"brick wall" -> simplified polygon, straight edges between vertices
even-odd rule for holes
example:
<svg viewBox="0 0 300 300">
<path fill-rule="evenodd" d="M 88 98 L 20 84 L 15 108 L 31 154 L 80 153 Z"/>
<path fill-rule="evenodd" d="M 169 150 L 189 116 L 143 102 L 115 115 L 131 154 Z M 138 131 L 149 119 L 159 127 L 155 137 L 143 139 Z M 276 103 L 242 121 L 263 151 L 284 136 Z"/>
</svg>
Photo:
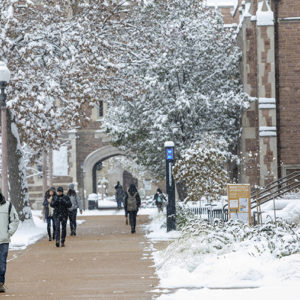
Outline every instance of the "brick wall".
<svg viewBox="0 0 300 300">
<path fill-rule="evenodd" d="M 279 93 L 280 99 L 280 126 L 280 142 L 279 149 L 283 166 L 284 165 L 300 165 L 300 155 L 299 151 L 300 147 L 300 20 L 296 21 L 280 21 L 278 30 L 279 34 L 278 42 L 279 52 L 279 71 L 280 89 Z M 300 17 L 300 1 L 296 0 L 281 0 L 278 7 L 278 18 L 296 17 Z"/>
</svg>

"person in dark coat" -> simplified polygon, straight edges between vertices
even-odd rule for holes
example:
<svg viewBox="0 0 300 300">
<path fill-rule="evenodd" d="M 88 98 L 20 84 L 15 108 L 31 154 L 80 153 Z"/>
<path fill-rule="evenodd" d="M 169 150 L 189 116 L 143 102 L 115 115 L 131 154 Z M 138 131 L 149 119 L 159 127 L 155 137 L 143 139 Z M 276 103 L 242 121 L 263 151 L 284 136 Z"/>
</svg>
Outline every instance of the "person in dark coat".
<svg viewBox="0 0 300 300">
<path fill-rule="evenodd" d="M 55 227 L 53 215 L 54 210 L 50 205 L 51 202 L 53 197 L 55 197 L 56 193 L 56 189 L 53 187 L 51 187 L 45 194 L 43 203 L 44 211 L 44 217 L 47 223 L 47 229 L 49 240 L 50 241 L 55 239 Z M 51 236 L 51 224 L 52 222 L 53 233 Z"/>
<path fill-rule="evenodd" d="M 154 196 L 155 203 L 158 209 L 158 212 L 162 212 L 163 211 L 164 203 L 167 201 L 166 198 L 162 192 L 160 188 L 158 188 Z"/>
<path fill-rule="evenodd" d="M 54 213 L 53 213 L 55 225 L 55 227 L 56 247 L 60 247 L 60 237 L 61 235 L 61 247 L 64 247 L 65 245 L 66 231 L 66 227 L 68 215 L 68 208 L 72 208 L 72 204 L 69 197 L 63 194 L 63 188 L 58 186 L 57 190 L 57 194 L 52 200 L 50 204 L 50 206 L 54 208 Z M 62 233 L 60 234 L 60 225 L 62 228 Z"/>
<path fill-rule="evenodd" d="M 68 215 L 70 223 L 71 236 L 76 236 L 76 230 L 77 226 L 76 222 L 77 214 L 77 210 L 79 209 L 81 215 L 83 212 L 82 208 L 83 209 L 81 200 L 79 196 L 76 192 L 75 189 L 74 184 L 70 183 L 72 184 L 69 184 L 69 189 L 67 193 L 67 195 L 70 199 L 72 204 L 72 207 L 68 209 Z"/>
<path fill-rule="evenodd" d="M 124 197 L 124 191 L 122 186 L 118 180 L 116 187 L 115 185 L 116 195 L 115 193 L 117 204 L 117 206 L 120 210 L 122 207 L 122 205 Z"/>
<path fill-rule="evenodd" d="M 137 213 L 141 204 L 141 200 L 138 192 L 134 184 L 131 184 L 129 188 L 127 193 L 125 194 L 124 205 L 125 213 L 125 217 L 127 218 L 129 213 L 129 219 L 131 227 L 131 233 L 135 233 L 136 221 L 136 219 Z"/>
</svg>

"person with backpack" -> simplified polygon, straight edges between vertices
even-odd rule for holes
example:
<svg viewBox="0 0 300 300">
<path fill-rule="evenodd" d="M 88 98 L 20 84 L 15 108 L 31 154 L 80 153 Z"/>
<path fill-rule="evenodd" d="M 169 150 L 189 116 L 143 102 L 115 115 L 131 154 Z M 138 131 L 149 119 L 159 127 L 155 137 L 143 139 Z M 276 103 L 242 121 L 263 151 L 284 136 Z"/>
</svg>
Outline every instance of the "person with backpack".
<svg viewBox="0 0 300 300">
<path fill-rule="evenodd" d="M 49 241 L 54 240 L 55 238 L 55 227 L 53 215 L 54 210 L 50 205 L 51 202 L 53 197 L 55 197 L 56 193 L 56 191 L 55 187 L 51 187 L 45 194 L 43 204 L 44 216 L 47 223 L 47 229 Z M 51 236 L 51 222 L 52 224 L 53 232 Z"/>
<path fill-rule="evenodd" d="M 122 186 L 118 180 L 116 187 L 115 185 L 116 194 L 115 195 L 117 203 L 117 208 L 120 209 L 122 208 L 122 205 L 124 197 L 124 191 Z"/>
<path fill-rule="evenodd" d="M 129 218 L 131 229 L 131 233 L 135 233 L 136 221 L 136 219 L 137 213 L 141 204 L 141 200 L 138 192 L 134 184 L 131 184 L 128 190 L 128 191 L 125 195 L 124 205 L 126 221 L 128 217 L 129 214 Z"/>
<path fill-rule="evenodd" d="M 76 236 L 76 231 L 77 225 L 76 223 L 77 213 L 78 207 L 81 215 L 83 212 L 82 203 L 80 198 L 78 194 L 76 192 L 74 186 L 74 184 L 69 184 L 69 189 L 67 193 L 68 198 L 69 197 L 72 204 L 71 208 L 68 208 L 68 215 L 70 223 L 71 236 Z"/>
<path fill-rule="evenodd" d="M 66 231 L 66 227 L 68 215 L 68 208 L 72 208 L 72 204 L 70 198 L 66 195 L 63 194 L 63 186 L 62 188 L 61 186 L 57 188 L 57 194 L 54 198 L 53 196 L 50 206 L 55 209 L 54 210 L 53 217 L 54 217 L 55 227 L 56 247 L 60 247 L 60 237 L 61 239 L 61 247 L 65 247 Z M 59 231 L 62 226 L 62 232 Z"/>
<path fill-rule="evenodd" d="M 159 213 L 163 211 L 164 203 L 167 201 L 165 196 L 162 192 L 160 188 L 158 188 L 154 196 L 155 203 L 158 209 L 158 211 Z"/>
<path fill-rule="evenodd" d="M 11 202 L 6 201 L 4 197 L 0 191 L 0 292 L 3 293 L 6 291 L 4 286 L 5 282 L 5 278 L 7 263 L 8 250 L 9 250 L 10 237 L 15 233 L 18 227 L 19 221 L 18 215 L 14 207 Z"/>
</svg>

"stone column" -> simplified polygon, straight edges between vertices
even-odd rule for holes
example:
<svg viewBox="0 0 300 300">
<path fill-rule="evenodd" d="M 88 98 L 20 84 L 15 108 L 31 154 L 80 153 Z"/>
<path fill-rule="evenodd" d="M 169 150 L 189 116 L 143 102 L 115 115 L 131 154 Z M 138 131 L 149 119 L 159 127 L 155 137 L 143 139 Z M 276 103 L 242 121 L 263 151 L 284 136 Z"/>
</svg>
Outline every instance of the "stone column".
<svg viewBox="0 0 300 300">
<path fill-rule="evenodd" d="M 258 8 L 256 12 L 257 32 L 257 78 L 259 105 L 258 104 L 259 140 L 260 166 L 260 185 L 264 186 L 268 183 L 277 179 L 278 175 L 277 168 L 277 140 L 276 121 L 275 76 L 275 52 L 274 19 L 274 15 L 267 1 L 265 0 L 258 0 Z"/>
</svg>

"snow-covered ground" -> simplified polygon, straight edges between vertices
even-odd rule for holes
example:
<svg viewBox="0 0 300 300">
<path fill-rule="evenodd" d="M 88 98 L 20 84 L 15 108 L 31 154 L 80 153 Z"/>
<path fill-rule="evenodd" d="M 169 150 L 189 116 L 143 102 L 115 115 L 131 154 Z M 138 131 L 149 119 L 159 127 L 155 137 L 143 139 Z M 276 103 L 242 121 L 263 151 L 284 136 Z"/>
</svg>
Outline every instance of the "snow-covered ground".
<svg viewBox="0 0 300 300">
<path fill-rule="evenodd" d="M 28 246 L 35 243 L 46 235 L 47 235 L 47 228 L 46 224 L 41 218 L 41 211 L 35 210 L 33 212 L 32 210 L 33 220 L 25 221 L 26 222 L 21 222 L 18 228 L 18 229 L 11 239 L 10 248 L 12 250 L 20 250 L 24 249 Z"/>
<path fill-rule="evenodd" d="M 300 300 L 300 226 L 294 227 L 284 223 L 280 225 L 268 224 L 261 227 L 251 227 L 235 222 L 228 223 L 223 227 L 214 227 L 210 224 L 191 222 L 183 232 L 166 233 L 164 226 L 165 216 L 153 212 L 152 221 L 147 229 L 151 232 L 147 236 L 155 242 L 159 240 L 173 240 L 165 250 L 155 251 L 153 255 L 158 275 L 160 279 L 160 288 L 167 293 L 163 295 L 158 300 L 203 299 L 207 300 L 216 299 L 280 299 L 284 297 L 289 300 Z"/>
</svg>

